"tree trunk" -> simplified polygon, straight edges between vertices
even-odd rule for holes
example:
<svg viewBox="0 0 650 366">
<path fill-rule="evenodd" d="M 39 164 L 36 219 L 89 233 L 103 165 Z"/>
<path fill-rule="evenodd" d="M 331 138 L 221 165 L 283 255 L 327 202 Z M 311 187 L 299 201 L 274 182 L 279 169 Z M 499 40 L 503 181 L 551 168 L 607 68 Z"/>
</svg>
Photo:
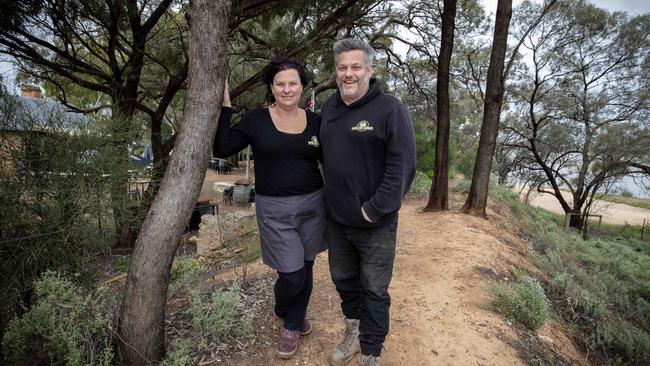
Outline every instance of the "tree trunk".
<svg viewBox="0 0 650 366">
<path fill-rule="evenodd" d="M 436 145 L 434 174 L 429 199 L 424 211 L 439 211 L 448 210 L 448 151 L 450 128 L 449 78 L 449 71 L 453 47 L 455 23 L 456 5 L 456 0 L 444 0 L 444 7 L 442 17 L 442 26 L 441 47 L 438 59 L 437 82 L 437 120 Z"/>
<path fill-rule="evenodd" d="M 573 208 L 573 209 L 565 213 L 565 215 L 567 215 L 571 214 L 570 218 L 569 219 L 569 226 L 576 229 L 580 230 L 582 228 L 583 224 L 583 218 L 582 213 L 580 208 Z"/>
<path fill-rule="evenodd" d="M 192 208 L 199 193 L 205 173 L 219 115 L 227 64 L 227 30 L 230 1 L 195 0 L 191 2 L 188 14 L 190 32 L 188 90 L 184 113 L 184 121 L 176 141 L 173 154 L 157 195 L 147 215 L 133 253 L 124 293 L 119 328 L 122 363 L 129 365 L 139 365 L 161 360 L 164 355 L 164 320 L 168 282 L 178 240 L 189 219 Z"/>
<path fill-rule="evenodd" d="M 507 44 L 508 31 L 512 10 L 512 0 L 498 0 L 494 34 L 487 80 L 483 120 L 480 135 L 480 139 L 470 188 L 467 199 L 460 211 L 482 217 L 486 217 L 486 211 L 490 174 L 495 147 L 504 92 L 504 63 Z"/>
</svg>

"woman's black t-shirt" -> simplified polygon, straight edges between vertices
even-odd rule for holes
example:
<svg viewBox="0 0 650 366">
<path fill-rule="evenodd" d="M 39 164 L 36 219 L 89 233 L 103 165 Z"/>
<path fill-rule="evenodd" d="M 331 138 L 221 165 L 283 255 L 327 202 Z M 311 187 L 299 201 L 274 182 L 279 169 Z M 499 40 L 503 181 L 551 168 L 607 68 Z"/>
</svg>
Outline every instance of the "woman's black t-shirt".
<svg viewBox="0 0 650 366">
<path fill-rule="evenodd" d="M 254 155 L 255 183 L 256 193 L 267 196 L 288 196 L 305 194 L 313 192 L 323 187 L 323 180 L 318 165 L 318 160 L 321 156 L 321 151 L 319 138 L 320 116 L 307 110 L 307 124 L 303 133 L 293 134 L 279 131 L 274 124 L 267 108 L 254 109 L 248 112 L 237 125 L 230 127 L 230 123 L 232 112 L 231 108 L 223 106 L 213 147 L 213 154 L 217 157 L 228 157 L 240 151 L 250 144 Z"/>
</svg>

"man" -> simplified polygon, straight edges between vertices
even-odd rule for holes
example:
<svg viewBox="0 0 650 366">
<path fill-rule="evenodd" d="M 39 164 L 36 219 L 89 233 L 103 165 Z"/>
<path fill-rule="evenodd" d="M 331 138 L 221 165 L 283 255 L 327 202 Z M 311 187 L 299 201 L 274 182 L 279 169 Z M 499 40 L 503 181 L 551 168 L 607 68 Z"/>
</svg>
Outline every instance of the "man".
<svg viewBox="0 0 650 366">
<path fill-rule="evenodd" d="M 329 359 L 331 365 L 344 365 L 361 350 L 360 365 L 378 365 L 383 343 L 388 332 L 390 298 L 388 292 L 394 259 L 398 214 L 402 198 L 408 190 L 415 174 L 415 148 L 413 127 L 405 107 L 396 98 L 383 93 L 379 82 L 372 78 L 374 50 L 365 42 L 353 39 L 343 39 L 334 44 L 334 49 L 338 90 L 323 106 L 320 136 L 323 149 L 323 171 L 325 182 L 325 197 L 328 221 L 325 237 L 329 247 L 329 263 L 331 275 L 341 298 L 341 306 L 346 319 L 345 339 L 331 352 Z"/>
</svg>

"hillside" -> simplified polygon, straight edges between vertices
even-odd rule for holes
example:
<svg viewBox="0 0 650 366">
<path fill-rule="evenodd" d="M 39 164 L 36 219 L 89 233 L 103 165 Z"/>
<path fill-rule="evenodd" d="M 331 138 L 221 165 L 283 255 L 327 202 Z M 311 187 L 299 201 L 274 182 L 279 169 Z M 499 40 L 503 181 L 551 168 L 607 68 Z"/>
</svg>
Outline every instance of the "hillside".
<svg viewBox="0 0 650 366">
<path fill-rule="evenodd" d="M 526 261 L 527 243 L 516 234 L 517 228 L 505 207 L 492 202 L 488 220 L 468 216 L 456 212 L 461 203 L 459 195 L 452 195 L 450 213 L 422 213 L 425 201 L 406 201 L 400 213 L 397 250 L 394 273 L 390 291 L 392 297 L 391 316 L 391 330 L 383 352 L 382 365 L 522 365 L 534 360 L 542 360 L 554 364 L 590 364 L 574 345 L 568 332 L 551 318 L 537 333 L 526 330 L 520 325 L 506 320 L 491 308 L 485 284 L 495 279 L 512 278 L 515 267 L 536 270 Z M 255 343 L 236 351 L 213 352 L 201 358 L 202 364 L 269 365 L 326 365 L 327 353 L 339 341 L 342 321 L 337 294 L 329 276 L 326 252 L 316 258 L 314 291 L 307 316 L 314 326 L 314 333 L 301 339 L 299 350 L 292 360 L 283 361 L 275 357 L 275 347 L 281 324 L 272 315 L 272 282 L 275 274 L 260 263 L 252 264 L 248 270 L 249 283 L 254 283 L 259 295 L 255 305 L 260 311 L 254 322 Z M 213 276 L 206 288 L 233 278 L 232 271 L 221 275 Z"/>
</svg>

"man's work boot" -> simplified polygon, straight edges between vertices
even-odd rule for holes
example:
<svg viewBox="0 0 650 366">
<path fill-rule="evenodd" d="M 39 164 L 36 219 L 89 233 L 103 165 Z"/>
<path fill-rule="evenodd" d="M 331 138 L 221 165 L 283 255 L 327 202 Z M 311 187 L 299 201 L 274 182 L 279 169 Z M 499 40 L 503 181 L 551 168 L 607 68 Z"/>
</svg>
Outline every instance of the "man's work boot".
<svg viewBox="0 0 650 366">
<path fill-rule="evenodd" d="M 379 357 L 367 355 L 361 355 L 360 359 L 359 360 L 359 365 L 362 366 L 379 366 Z"/>
<path fill-rule="evenodd" d="M 349 319 L 345 319 L 346 326 L 342 342 L 335 347 L 330 354 L 329 361 L 330 365 L 335 366 L 343 366 L 353 358 L 356 353 L 360 352 L 359 333 L 359 319 Z"/>
</svg>

